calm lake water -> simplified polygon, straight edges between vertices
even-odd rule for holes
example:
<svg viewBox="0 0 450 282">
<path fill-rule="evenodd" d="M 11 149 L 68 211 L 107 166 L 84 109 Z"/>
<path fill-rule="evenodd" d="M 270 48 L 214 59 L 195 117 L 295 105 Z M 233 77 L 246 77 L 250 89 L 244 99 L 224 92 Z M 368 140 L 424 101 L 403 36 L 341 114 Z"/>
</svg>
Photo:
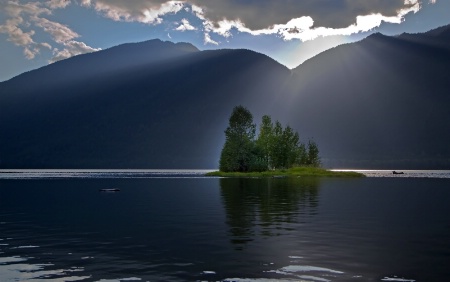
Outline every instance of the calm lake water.
<svg viewBox="0 0 450 282">
<path fill-rule="evenodd" d="M 283 179 L 236 179 L 203 177 L 201 171 L 7 171 L 1 171 L 0 176 L 0 281 L 198 281 L 430 281 L 450 281 L 450 179 L 423 172 L 422 177 L 394 177 L 388 172 L 379 172 L 383 177 L 369 177 L 361 179 L 317 179 L 305 178 Z M 121 192 L 99 192 L 105 188 L 118 188 Z"/>
</svg>

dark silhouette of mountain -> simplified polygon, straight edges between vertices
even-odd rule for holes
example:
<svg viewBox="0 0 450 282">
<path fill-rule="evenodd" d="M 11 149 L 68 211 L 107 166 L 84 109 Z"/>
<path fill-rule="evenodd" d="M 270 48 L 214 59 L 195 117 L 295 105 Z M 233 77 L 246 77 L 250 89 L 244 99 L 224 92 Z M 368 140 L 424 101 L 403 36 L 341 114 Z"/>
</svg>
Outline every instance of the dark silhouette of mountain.
<svg viewBox="0 0 450 282">
<path fill-rule="evenodd" d="M 190 44 L 176 44 L 154 40 L 142 43 L 126 44 L 98 52 L 75 57 L 26 73 L 0 84 L 0 167 L 7 168 L 216 168 L 224 141 L 224 131 L 233 107 L 244 104 L 255 116 L 255 122 L 259 123 L 261 115 L 268 114 L 298 131 L 303 142 L 313 137 L 319 146 L 324 164 L 332 167 L 403 168 L 448 168 L 450 164 L 450 118 L 448 89 L 450 89 L 450 54 L 449 25 L 423 34 L 404 34 L 393 37 L 375 34 L 359 42 L 336 47 L 320 54 L 291 71 L 265 55 L 247 50 L 228 50 L 200 51 Z"/>
<path fill-rule="evenodd" d="M 345 165 L 371 167 L 440 168 L 448 168 L 450 164 L 450 131 L 449 91 L 450 87 L 450 42 L 449 37 L 450 25 L 422 34 L 405 34 L 395 37 L 374 34 L 357 43 L 338 46 L 311 59 L 295 69 L 300 78 L 294 91 L 289 105 L 293 105 L 289 118 L 298 122 L 305 121 L 303 125 L 295 124 L 299 130 L 315 137 L 332 164 L 336 166 Z"/>
<path fill-rule="evenodd" d="M 224 132 L 230 110 L 237 104 L 260 105 L 268 103 L 289 77 L 290 70 L 266 56 L 247 50 L 222 50 L 198 52 L 192 45 L 167 43 L 157 40 L 136 44 L 128 44 L 95 53 L 74 57 L 22 75 L 0 84 L 0 158 L 2 167 L 21 168 L 187 168 L 217 167 Z"/>
</svg>

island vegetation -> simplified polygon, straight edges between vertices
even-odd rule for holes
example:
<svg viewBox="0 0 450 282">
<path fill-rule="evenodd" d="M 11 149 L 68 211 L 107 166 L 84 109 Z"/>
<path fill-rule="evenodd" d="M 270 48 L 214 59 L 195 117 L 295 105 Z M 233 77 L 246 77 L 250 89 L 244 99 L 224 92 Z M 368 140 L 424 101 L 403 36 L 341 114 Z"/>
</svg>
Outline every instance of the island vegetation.
<svg viewBox="0 0 450 282">
<path fill-rule="evenodd" d="M 331 171 L 320 168 L 321 162 L 319 155 L 319 149 L 317 145 L 313 140 L 309 140 L 306 145 L 300 141 L 299 134 L 289 126 L 283 127 L 281 123 L 277 121 L 273 124 L 271 117 L 267 115 L 263 115 L 258 135 L 256 137 L 256 124 L 253 123 L 253 116 L 249 110 L 242 106 L 235 106 L 229 119 L 229 125 L 225 131 L 226 140 L 221 153 L 219 164 L 219 171 L 208 173 L 209 176 L 232 176 L 237 177 L 242 176 L 259 177 L 274 176 L 272 177 L 302 176 L 334 176 L 355 177 L 363 175 L 355 172 L 341 172 Z"/>
</svg>

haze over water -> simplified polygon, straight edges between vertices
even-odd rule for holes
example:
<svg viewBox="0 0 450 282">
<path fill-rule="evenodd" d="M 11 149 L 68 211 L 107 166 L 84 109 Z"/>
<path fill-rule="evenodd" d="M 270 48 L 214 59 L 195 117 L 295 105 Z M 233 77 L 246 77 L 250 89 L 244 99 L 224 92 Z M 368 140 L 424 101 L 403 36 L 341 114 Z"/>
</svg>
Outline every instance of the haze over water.
<svg viewBox="0 0 450 282">
<path fill-rule="evenodd" d="M 436 177 L 450 177 L 449 171 L 420 172 L 405 171 L 404 175 L 392 175 L 392 171 L 373 171 L 364 173 L 387 177 L 369 177 L 361 179 L 304 178 L 286 179 L 235 179 L 202 177 L 204 171 L 163 171 L 159 170 L 125 171 L 18 171 L 0 172 L 0 281 L 275 281 L 445 281 L 450 275 L 448 267 L 450 260 L 450 179 Z M 99 192 L 105 188 L 118 188 L 121 192 L 111 193 Z"/>
</svg>

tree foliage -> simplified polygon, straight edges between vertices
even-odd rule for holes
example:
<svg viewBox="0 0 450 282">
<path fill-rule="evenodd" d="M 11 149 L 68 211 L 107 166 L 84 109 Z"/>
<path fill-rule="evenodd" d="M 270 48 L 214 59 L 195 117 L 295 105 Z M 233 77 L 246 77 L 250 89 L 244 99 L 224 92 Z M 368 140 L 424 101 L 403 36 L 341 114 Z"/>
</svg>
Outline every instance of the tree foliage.
<svg viewBox="0 0 450 282">
<path fill-rule="evenodd" d="M 319 155 L 319 150 L 317 145 L 314 141 L 310 140 L 308 143 L 307 154 L 307 159 L 306 163 L 307 165 L 316 167 L 320 166 L 321 163 Z"/>
<path fill-rule="evenodd" d="M 300 142 L 299 134 L 293 130 L 290 126 L 283 127 L 281 123 L 277 121 L 273 124 L 270 116 L 264 114 L 259 130 L 258 136 L 255 140 L 256 125 L 253 122 L 253 117 L 249 110 L 242 106 L 238 106 L 234 108 L 229 120 L 229 125 L 225 131 L 226 140 L 221 155 L 219 166 L 220 170 L 226 172 L 231 172 L 264 171 L 274 169 L 280 169 L 289 168 L 295 166 L 311 166 L 316 167 L 320 166 L 319 148 L 315 142 L 310 140 L 307 145 Z"/>
<path fill-rule="evenodd" d="M 242 106 L 236 106 L 233 111 L 229 119 L 229 125 L 225 131 L 226 140 L 222 151 L 219 166 L 221 171 L 236 171 L 245 172 L 250 170 L 251 155 L 254 145 L 254 141 L 256 126 L 253 122 L 253 117 L 249 110 Z"/>
<path fill-rule="evenodd" d="M 264 115 L 262 118 L 262 122 L 260 126 L 258 137 L 256 141 L 256 147 L 260 150 L 262 161 L 264 162 L 266 169 L 271 168 L 273 155 L 272 152 L 272 146 L 274 138 L 274 130 L 270 115 Z"/>
</svg>

